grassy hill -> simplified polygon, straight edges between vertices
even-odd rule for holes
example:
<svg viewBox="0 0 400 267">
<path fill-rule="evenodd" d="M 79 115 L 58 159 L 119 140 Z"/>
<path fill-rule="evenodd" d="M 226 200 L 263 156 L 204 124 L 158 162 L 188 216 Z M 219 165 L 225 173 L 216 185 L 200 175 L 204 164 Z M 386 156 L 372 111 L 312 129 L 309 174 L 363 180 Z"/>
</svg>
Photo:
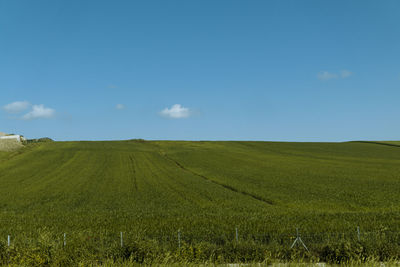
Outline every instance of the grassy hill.
<svg viewBox="0 0 400 267">
<path fill-rule="evenodd" d="M 13 236 L 15 244 L 26 244 L 27 240 L 36 240 L 44 232 L 54 240 L 60 241 L 62 233 L 68 233 L 69 243 L 81 246 L 84 242 L 88 250 L 103 251 L 119 244 L 119 232 L 123 231 L 126 244 L 145 240 L 164 252 L 177 250 L 177 231 L 181 232 L 182 244 L 193 246 L 204 243 L 219 251 L 218 246 L 226 246 L 235 241 L 236 227 L 241 242 L 254 251 L 261 247 L 260 254 L 247 259 L 256 260 L 263 256 L 266 249 L 274 251 L 273 247 L 288 250 L 288 246 L 293 241 L 295 230 L 299 228 L 308 247 L 321 254 L 321 247 L 333 240 L 356 238 L 357 225 L 366 238 L 368 233 L 389 233 L 400 242 L 400 147 L 370 142 L 323 143 L 231 142 L 125 141 L 108 142 L 57 142 L 33 144 L 15 152 L 0 152 L 0 236 L 5 238 L 9 233 Z"/>
</svg>

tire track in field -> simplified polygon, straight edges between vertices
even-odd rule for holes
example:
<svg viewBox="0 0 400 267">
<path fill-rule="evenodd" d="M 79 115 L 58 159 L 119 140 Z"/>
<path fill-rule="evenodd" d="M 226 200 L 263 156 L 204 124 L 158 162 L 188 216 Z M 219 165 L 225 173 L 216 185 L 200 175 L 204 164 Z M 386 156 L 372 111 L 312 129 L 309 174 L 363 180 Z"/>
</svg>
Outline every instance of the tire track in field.
<svg viewBox="0 0 400 267">
<path fill-rule="evenodd" d="M 139 190 L 138 189 L 137 182 L 136 172 L 135 163 L 134 157 L 131 155 L 129 155 L 129 160 L 130 162 L 129 167 L 130 165 L 130 170 L 133 181 L 134 187 L 135 187 L 135 191 Z"/>
<path fill-rule="evenodd" d="M 250 197 L 254 199 L 262 202 L 269 205 L 275 205 L 275 204 L 272 200 L 266 199 L 260 196 L 254 194 L 239 190 L 233 187 L 214 180 L 196 172 L 189 169 L 183 166 L 182 164 L 175 160 L 169 157 L 165 152 L 161 151 L 160 150 L 160 154 L 168 160 L 171 161 L 181 169 L 194 175 L 202 178 L 203 179 L 213 183 L 231 191 L 237 193 Z"/>
</svg>

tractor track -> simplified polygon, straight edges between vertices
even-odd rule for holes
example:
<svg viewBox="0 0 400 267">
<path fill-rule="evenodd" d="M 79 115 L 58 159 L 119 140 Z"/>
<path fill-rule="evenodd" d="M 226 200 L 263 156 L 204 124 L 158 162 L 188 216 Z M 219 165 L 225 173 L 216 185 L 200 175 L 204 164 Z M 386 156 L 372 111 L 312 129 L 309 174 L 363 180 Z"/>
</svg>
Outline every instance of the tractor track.
<svg viewBox="0 0 400 267">
<path fill-rule="evenodd" d="M 160 154 L 168 160 L 172 162 L 184 171 L 191 173 L 193 175 L 200 177 L 205 180 L 215 184 L 233 192 L 241 194 L 252 198 L 265 204 L 270 205 L 275 205 L 275 204 L 272 200 L 266 199 L 260 196 L 240 190 L 237 189 L 233 187 L 214 180 L 187 168 L 177 161 L 168 156 L 165 152 L 161 151 Z"/>
<path fill-rule="evenodd" d="M 135 190 L 136 191 L 138 190 L 136 174 L 135 164 L 135 160 L 133 156 L 131 155 L 129 155 L 130 167 L 131 172 L 132 176 L 132 178 Z"/>
</svg>

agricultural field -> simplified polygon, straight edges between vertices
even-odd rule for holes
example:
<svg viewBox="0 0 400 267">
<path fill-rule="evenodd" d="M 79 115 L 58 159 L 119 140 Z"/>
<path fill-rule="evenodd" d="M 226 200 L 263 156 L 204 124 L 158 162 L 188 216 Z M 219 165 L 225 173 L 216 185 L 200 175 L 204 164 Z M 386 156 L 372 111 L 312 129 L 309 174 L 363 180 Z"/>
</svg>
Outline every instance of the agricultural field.
<svg viewBox="0 0 400 267">
<path fill-rule="evenodd" d="M 358 142 L 330 143 L 165 141 L 132 140 L 100 142 L 51 142 L 30 144 L 17 151 L 0 153 L 0 263 L 69 265 L 79 262 L 125 261 L 140 262 L 214 262 L 218 263 L 241 262 L 267 262 L 277 260 L 292 261 L 297 259 L 338 263 L 350 260 L 392 260 L 400 257 L 400 151 L 399 142 Z M 307 248 L 296 246 L 290 248 L 296 237 L 297 228 Z M 10 234 L 10 247 L 7 239 Z"/>
<path fill-rule="evenodd" d="M 380 143 L 393 145 L 397 146 L 400 146 L 400 141 L 380 141 L 382 142 L 378 142 Z"/>
</svg>

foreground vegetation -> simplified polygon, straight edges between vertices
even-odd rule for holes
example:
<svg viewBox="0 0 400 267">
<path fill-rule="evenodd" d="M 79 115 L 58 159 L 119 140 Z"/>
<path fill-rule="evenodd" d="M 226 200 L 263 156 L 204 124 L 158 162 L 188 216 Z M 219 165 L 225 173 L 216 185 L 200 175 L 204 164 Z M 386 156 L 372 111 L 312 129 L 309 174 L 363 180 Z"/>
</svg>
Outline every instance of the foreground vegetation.
<svg viewBox="0 0 400 267">
<path fill-rule="evenodd" d="M 109 142 L 34 142 L 17 151 L 0 153 L 0 264 L 71 265 L 80 262 L 101 264 L 111 262 L 162 263 L 206 263 L 297 261 L 321 261 L 333 263 L 376 261 L 396 261 L 400 256 L 400 208 L 398 194 L 400 190 L 400 148 L 395 141 L 384 144 L 379 142 L 317 143 L 239 142 L 185 142 L 132 140 Z M 300 246 L 290 248 L 296 237 L 297 227 L 307 248 Z M 7 239 L 10 234 L 10 247 Z M 121 248 L 121 231 L 123 236 Z"/>
</svg>

